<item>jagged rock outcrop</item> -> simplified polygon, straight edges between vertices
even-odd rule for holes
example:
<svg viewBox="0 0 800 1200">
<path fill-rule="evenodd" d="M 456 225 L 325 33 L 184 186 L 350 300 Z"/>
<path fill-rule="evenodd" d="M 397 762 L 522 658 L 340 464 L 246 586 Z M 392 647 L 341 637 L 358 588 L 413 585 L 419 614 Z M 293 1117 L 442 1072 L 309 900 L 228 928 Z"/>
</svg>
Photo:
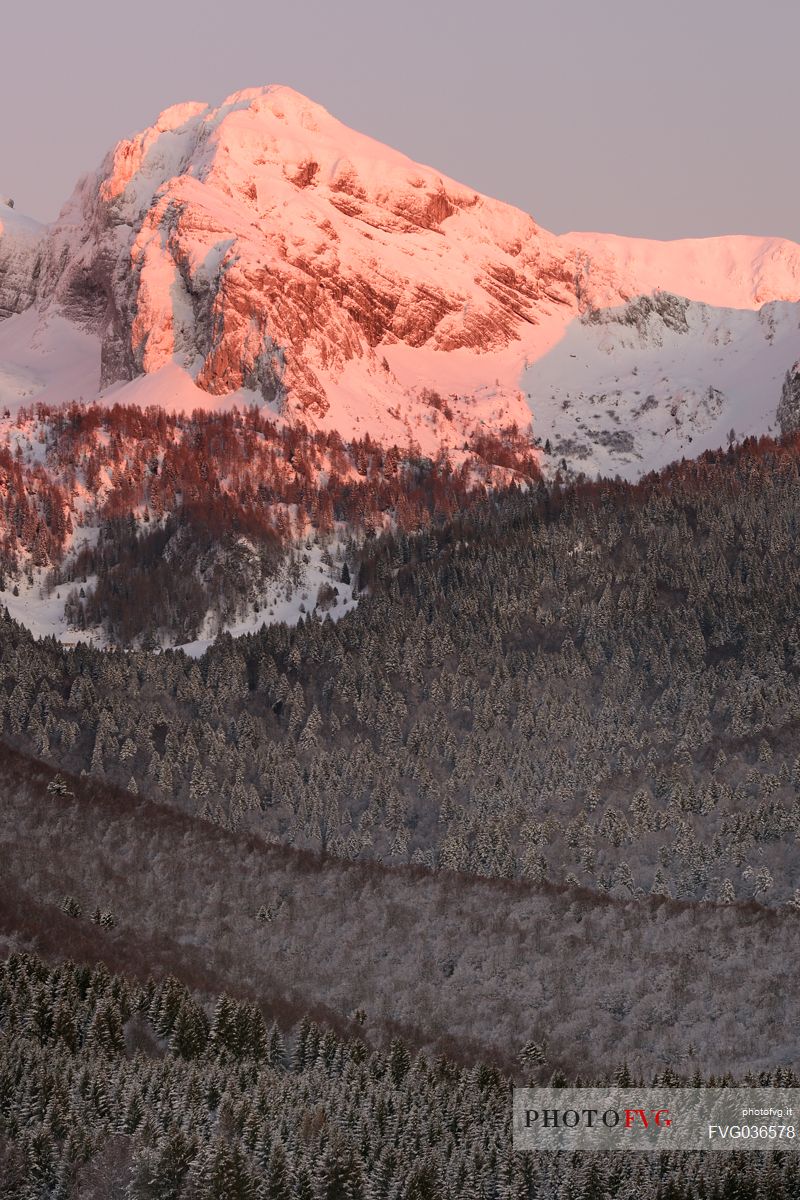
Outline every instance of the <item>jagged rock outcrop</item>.
<svg viewBox="0 0 800 1200">
<path fill-rule="evenodd" d="M 32 304 L 36 294 L 40 255 L 44 228 L 34 221 L 19 214 L 7 203 L 0 203 L 0 320 L 22 312 Z"/>
</svg>

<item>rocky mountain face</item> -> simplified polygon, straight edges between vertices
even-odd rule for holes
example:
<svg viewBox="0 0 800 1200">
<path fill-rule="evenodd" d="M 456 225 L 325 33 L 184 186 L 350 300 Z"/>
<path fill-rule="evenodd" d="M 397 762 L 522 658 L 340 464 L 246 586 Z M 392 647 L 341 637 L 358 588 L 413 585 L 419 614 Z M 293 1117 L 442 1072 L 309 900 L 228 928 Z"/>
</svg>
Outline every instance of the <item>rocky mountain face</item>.
<svg viewBox="0 0 800 1200">
<path fill-rule="evenodd" d="M 156 371 L 176 357 L 191 370 L 199 388 L 218 396 L 249 387 L 269 401 L 286 401 L 292 412 L 322 418 L 331 406 L 331 387 L 352 367 L 374 393 L 403 391 L 383 360 L 389 346 L 487 354 L 505 349 L 546 314 L 575 307 L 574 263 L 553 238 L 522 213 L 486 198 L 342 126 L 319 107 L 286 88 L 270 88 L 236 94 L 216 110 L 192 103 L 167 110 L 150 129 L 115 148 L 98 173 L 82 182 L 49 234 L 38 291 L 41 304 L 55 301 L 70 318 L 93 327 L 102 339 L 102 385 Z"/>
<path fill-rule="evenodd" d="M 15 314 L 34 302 L 40 325 L 63 319 L 92 336 L 100 389 L 143 404 L 164 402 L 156 381 L 183 379 L 179 403 L 213 404 L 228 397 L 265 401 L 287 417 L 352 435 L 457 452 L 470 432 L 531 423 L 541 445 L 559 445 L 558 459 L 580 468 L 639 473 L 662 458 L 719 444 L 733 404 L 741 434 L 774 425 L 785 372 L 800 355 L 800 247 L 778 239 L 727 238 L 661 243 L 591 234 L 552 235 L 519 210 L 487 198 L 342 125 L 319 106 L 283 86 L 237 92 L 217 108 L 195 102 L 169 108 L 149 129 L 116 146 L 96 173 L 83 179 L 47 234 L 0 233 L 0 315 Z M 734 342 L 739 376 L 758 389 L 751 405 L 728 396 L 723 361 Z M 26 360 L 25 397 L 36 394 L 37 362 Z M 0 344 L 0 379 L 3 353 L 14 338 L 4 329 Z M 643 419 L 658 406 L 663 421 Z"/>
<path fill-rule="evenodd" d="M 0 200 L 0 320 L 25 311 L 33 302 L 37 293 L 37 279 L 41 248 L 45 230 L 37 223 L 16 213 L 7 201 Z"/>
</svg>

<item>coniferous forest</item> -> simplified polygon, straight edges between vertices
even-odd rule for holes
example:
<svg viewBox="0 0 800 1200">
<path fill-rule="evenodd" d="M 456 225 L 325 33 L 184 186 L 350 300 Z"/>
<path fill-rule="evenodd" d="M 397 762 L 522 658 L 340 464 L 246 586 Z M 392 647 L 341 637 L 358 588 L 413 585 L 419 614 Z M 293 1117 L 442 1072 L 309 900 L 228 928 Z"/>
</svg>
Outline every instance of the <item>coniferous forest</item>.
<svg viewBox="0 0 800 1200">
<path fill-rule="evenodd" d="M 264 577 L 306 554 L 327 553 L 354 608 L 339 619 L 322 605 L 293 625 L 273 624 L 238 639 L 224 634 L 199 658 L 170 647 L 165 628 L 192 636 L 213 588 L 224 612 L 226 568 L 234 571 L 220 491 L 205 514 L 178 489 L 145 526 L 109 509 L 98 542 L 77 565 L 41 549 L 77 627 L 104 627 L 110 649 L 38 640 L 6 614 L 0 621 L 0 831 L 4 852 L 0 906 L 0 1196 L 54 1200 L 88 1197 L 529 1200 L 784 1198 L 800 1195 L 797 1152 L 554 1158 L 511 1151 L 511 1086 L 531 1082 L 796 1085 L 800 800 L 800 438 L 744 442 L 631 484 L 522 474 L 478 488 L 431 465 L 379 462 L 358 497 L 333 488 L 325 520 L 315 520 L 309 491 L 304 532 L 246 526 Z M 413 517 L 396 513 L 404 478 L 415 480 Z M 8 544 L 3 587 L 11 589 L 19 567 Z M 335 505 L 362 503 L 358 522 Z M 337 540 L 336 521 L 348 520 L 353 536 Z M 282 443 L 272 465 L 300 450 Z M 252 435 L 233 420 L 229 440 Z"/>
<path fill-rule="evenodd" d="M 0 201 L 0 1200 L 800 1200 L 800 160 L 795 145 L 800 3 L 523 3 L 210 3 L 182 0 L 46 5 L 16 2 L 2 9 Z"/>
</svg>

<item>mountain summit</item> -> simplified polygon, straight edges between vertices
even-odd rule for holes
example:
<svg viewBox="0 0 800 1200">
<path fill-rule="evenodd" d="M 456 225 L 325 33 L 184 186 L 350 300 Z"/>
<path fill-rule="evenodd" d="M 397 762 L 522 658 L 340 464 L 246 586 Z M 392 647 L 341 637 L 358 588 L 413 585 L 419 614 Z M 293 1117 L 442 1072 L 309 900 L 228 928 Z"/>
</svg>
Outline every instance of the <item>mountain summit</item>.
<svg viewBox="0 0 800 1200">
<path fill-rule="evenodd" d="M 799 356 L 800 246 L 777 239 L 735 237 L 664 243 L 591 234 L 552 235 L 515 207 L 490 199 L 344 126 L 318 105 L 284 86 L 238 91 L 215 109 L 201 102 L 173 105 L 143 132 L 115 147 L 95 174 L 85 177 L 46 234 L 0 223 L 0 316 L 16 313 L 0 327 L 0 400 L 93 398 L 98 394 L 181 409 L 247 399 L 269 404 L 289 419 L 404 444 L 455 449 L 478 427 L 528 426 L 568 466 L 636 474 L 671 457 L 721 443 L 733 423 L 739 435 L 772 427 L 787 373 Z"/>
</svg>

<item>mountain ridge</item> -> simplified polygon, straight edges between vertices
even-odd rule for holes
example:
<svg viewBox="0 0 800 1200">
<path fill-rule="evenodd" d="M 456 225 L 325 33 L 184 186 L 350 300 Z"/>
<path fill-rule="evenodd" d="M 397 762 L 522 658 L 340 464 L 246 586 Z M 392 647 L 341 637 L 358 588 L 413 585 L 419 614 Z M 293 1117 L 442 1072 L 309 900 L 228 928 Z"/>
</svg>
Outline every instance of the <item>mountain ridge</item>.
<svg viewBox="0 0 800 1200">
<path fill-rule="evenodd" d="M 49 404 L 101 396 L 174 410 L 266 402 L 278 418 L 451 455 L 478 429 L 531 426 L 540 447 L 559 444 L 561 451 L 543 466 L 635 476 L 676 456 L 721 445 L 733 423 L 742 435 L 773 432 L 784 380 L 800 355 L 800 247 L 783 239 L 740 236 L 661 242 L 590 233 L 551 234 L 520 210 L 482 195 L 348 127 L 292 89 L 277 85 L 235 92 L 217 107 L 197 101 L 170 106 L 147 129 L 113 147 L 98 170 L 83 178 L 55 221 L 22 251 L 11 238 L 13 269 L 2 271 L 8 236 L 0 231 L 0 313 L 3 286 L 15 296 L 0 332 L 0 402 L 8 406 L 39 399 Z M 756 398 L 736 395 L 715 362 L 727 344 L 754 369 L 743 373 Z M 674 344 L 665 358 L 662 293 L 690 302 L 679 326 L 666 324 Z M 635 354 L 616 334 L 630 328 L 639 333 Z M 56 370 L 67 338 L 74 371 Z M 649 419 L 640 409 L 651 394 L 660 412 Z M 447 402 L 448 418 L 428 402 L 431 392 Z M 612 365 L 621 356 L 631 377 L 620 381 Z M 654 299 L 645 321 L 636 305 L 641 296 Z M 569 378 L 571 358 L 582 362 L 580 381 Z M 610 396 L 599 425 L 595 408 Z"/>
</svg>

